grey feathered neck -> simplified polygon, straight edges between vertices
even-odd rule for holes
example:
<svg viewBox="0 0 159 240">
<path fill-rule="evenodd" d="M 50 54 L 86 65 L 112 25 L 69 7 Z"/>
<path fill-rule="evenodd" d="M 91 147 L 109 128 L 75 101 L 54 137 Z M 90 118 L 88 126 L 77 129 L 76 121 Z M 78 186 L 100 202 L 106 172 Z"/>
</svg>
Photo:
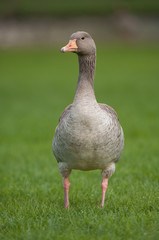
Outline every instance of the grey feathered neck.
<svg viewBox="0 0 159 240">
<path fill-rule="evenodd" d="M 94 90 L 94 78 L 96 62 L 96 55 L 94 54 L 90 54 L 92 55 L 80 55 L 78 56 L 79 62 L 79 74 L 77 86 L 75 98 L 75 100 L 78 98 L 87 97 L 91 98 L 90 97 L 95 99 Z"/>
</svg>

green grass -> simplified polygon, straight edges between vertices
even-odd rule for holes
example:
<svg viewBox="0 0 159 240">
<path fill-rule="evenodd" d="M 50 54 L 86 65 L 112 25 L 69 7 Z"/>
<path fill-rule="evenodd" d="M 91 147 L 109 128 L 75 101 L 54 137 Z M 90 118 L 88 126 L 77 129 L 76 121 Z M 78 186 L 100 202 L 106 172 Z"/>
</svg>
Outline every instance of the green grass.
<svg viewBox="0 0 159 240">
<path fill-rule="evenodd" d="M 0 50 L 0 59 L 0 240 L 9 240 L 16 239 L 35 240 L 66 239 L 71 240 L 82 239 L 106 240 L 115 239 L 154 240 L 159 238 L 159 179 L 158 170 L 159 148 L 159 96 L 158 92 L 159 86 L 159 46 L 117 46 L 113 45 L 101 46 L 97 44 L 98 49 L 95 88 L 97 98 L 99 102 L 107 103 L 116 109 L 125 133 L 125 147 L 121 160 L 117 165 L 116 171 L 109 181 L 104 209 L 98 208 L 101 198 L 101 178 L 100 171 L 82 172 L 73 170 L 70 179 L 71 184 L 70 193 L 70 211 L 65 210 L 63 206 L 63 192 L 62 181 L 56 161 L 52 154 L 52 140 L 59 116 L 65 106 L 72 102 L 75 91 L 78 72 L 77 57 L 72 54 L 61 54 L 58 49 L 39 49 Z"/>
</svg>

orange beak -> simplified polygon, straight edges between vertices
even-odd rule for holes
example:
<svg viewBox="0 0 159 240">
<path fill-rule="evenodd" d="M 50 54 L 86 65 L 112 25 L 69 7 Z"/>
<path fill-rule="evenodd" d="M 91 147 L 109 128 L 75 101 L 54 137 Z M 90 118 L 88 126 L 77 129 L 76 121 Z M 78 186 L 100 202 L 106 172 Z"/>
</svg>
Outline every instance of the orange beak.
<svg viewBox="0 0 159 240">
<path fill-rule="evenodd" d="M 61 52 L 77 52 L 78 47 L 76 43 L 76 40 L 78 39 L 72 39 L 74 40 L 70 40 L 68 44 L 62 48 L 61 47 Z"/>
</svg>

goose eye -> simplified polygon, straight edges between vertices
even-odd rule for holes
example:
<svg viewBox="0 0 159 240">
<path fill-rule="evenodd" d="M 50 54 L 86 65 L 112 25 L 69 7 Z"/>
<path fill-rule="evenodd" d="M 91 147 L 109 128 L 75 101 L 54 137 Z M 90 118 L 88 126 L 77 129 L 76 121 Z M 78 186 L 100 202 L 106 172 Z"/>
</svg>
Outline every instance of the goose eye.
<svg viewBox="0 0 159 240">
<path fill-rule="evenodd" d="M 80 39 L 84 40 L 86 38 L 83 37 Z"/>
</svg>

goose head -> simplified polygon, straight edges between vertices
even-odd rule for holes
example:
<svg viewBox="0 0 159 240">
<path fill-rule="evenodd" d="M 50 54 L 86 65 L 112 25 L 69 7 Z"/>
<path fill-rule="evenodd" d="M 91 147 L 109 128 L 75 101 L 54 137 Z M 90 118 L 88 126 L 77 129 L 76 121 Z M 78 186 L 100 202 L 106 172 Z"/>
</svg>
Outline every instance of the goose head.
<svg viewBox="0 0 159 240">
<path fill-rule="evenodd" d="M 79 31 L 77 32 L 72 34 L 71 36 L 68 44 L 62 48 L 61 47 L 61 52 L 70 52 L 77 53 L 79 55 L 91 55 L 96 53 L 96 47 L 94 41 L 91 36 L 87 32 Z"/>
</svg>

